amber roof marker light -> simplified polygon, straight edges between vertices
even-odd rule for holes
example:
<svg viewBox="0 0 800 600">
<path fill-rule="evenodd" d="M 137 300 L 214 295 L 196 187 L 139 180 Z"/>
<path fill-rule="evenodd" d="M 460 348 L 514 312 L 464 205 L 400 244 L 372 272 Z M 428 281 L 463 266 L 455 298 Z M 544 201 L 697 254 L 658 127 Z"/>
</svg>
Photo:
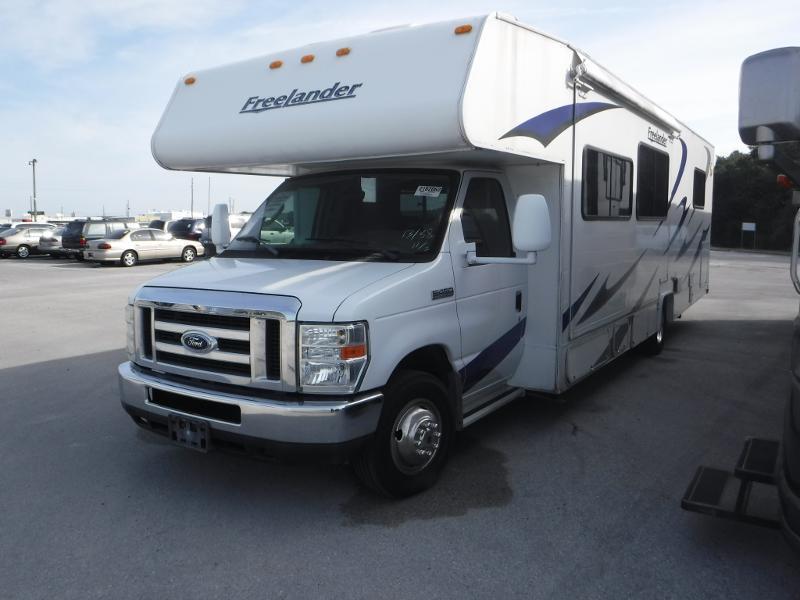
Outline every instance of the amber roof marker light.
<svg viewBox="0 0 800 600">
<path fill-rule="evenodd" d="M 283 64 L 283 61 L 279 60 L 275 60 L 270 63 L 269 66 L 270 69 L 276 69 L 280 68 Z"/>
<path fill-rule="evenodd" d="M 302 56 L 300 62 L 303 64 L 309 63 L 313 61 L 315 57 L 313 54 L 310 54 Z"/>
<path fill-rule="evenodd" d="M 456 35 L 466 34 L 471 32 L 473 28 L 472 25 L 466 24 L 465 25 L 461 25 L 457 27 L 453 30 Z"/>
<path fill-rule="evenodd" d="M 336 56 L 339 57 L 345 56 L 350 54 L 351 50 L 349 47 L 341 47 L 343 48 L 339 48 L 336 52 Z"/>
<path fill-rule="evenodd" d="M 184 84 L 187 85 L 193 85 L 196 81 L 196 77 L 192 76 L 191 76 L 184 78 Z"/>
</svg>

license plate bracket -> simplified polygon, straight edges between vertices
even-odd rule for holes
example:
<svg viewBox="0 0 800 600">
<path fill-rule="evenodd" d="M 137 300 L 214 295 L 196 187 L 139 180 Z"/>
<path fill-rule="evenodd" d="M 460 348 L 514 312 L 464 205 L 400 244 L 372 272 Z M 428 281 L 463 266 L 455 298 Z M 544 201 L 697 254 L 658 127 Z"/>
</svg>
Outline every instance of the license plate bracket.
<svg viewBox="0 0 800 600">
<path fill-rule="evenodd" d="M 189 418 L 178 415 L 170 415 L 168 422 L 168 430 L 170 441 L 174 444 L 201 452 L 208 452 L 210 445 L 210 429 L 208 423 L 202 420 Z"/>
</svg>

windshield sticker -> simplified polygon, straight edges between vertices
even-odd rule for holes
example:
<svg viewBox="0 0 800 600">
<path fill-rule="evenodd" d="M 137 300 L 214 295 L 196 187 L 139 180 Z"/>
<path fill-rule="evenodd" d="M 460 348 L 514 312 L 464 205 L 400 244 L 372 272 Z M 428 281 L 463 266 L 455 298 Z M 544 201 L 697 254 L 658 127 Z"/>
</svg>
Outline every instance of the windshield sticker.
<svg viewBox="0 0 800 600">
<path fill-rule="evenodd" d="M 442 186 L 424 186 L 422 185 L 417 187 L 415 194 L 415 196 L 424 196 L 438 198 L 443 188 Z"/>
</svg>

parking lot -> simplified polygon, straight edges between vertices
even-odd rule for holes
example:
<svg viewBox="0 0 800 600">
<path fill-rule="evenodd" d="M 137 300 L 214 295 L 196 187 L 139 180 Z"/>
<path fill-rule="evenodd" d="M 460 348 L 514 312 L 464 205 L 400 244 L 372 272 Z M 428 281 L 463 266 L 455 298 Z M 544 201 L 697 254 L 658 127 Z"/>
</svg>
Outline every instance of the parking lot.
<svg viewBox="0 0 800 600">
<path fill-rule="evenodd" d="M 787 390 L 791 324 L 799 302 L 789 282 L 786 256 L 712 252 L 711 295 L 693 307 L 669 331 L 665 352 L 655 358 L 627 355 L 577 387 L 560 401 L 525 397 L 465 430 L 442 479 L 434 489 L 402 502 L 380 499 L 361 488 L 346 466 L 292 465 L 257 461 L 221 453 L 201 454 L 181 449 L 137 429 L 118 404 L 116 366 L 124 360 L 124 308 L 126 296 L 141 283 L 162 272 L 185 267 L 176 263 L 111 268 L 41 257 L 0 261 L 0 386 L 3 411 L 0 434 L 0 598 L 138 598 L 142 597 L 355 598 L 796 598 L 800 577 L 800 561 L 777 532 L 706 518 L 680 510 L 680 500 L 697 464 L 733 467 L 745 436 L 778 437 Z"/>
</svg>

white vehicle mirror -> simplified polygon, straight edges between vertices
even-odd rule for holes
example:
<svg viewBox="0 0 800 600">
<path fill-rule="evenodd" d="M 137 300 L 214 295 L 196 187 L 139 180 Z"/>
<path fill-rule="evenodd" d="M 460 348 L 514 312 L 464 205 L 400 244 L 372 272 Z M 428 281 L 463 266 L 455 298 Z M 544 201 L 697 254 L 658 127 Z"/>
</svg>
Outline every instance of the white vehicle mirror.
<svg viewBox="0 0 800 600">
<path fill-rule="evenodd" d="M 212 242 L 216 247 L 218 253 L 222 251 L 230 242 L 231 238 L 231 233 L 229 223 L 229 213 L 227 204 L 218 204 L 214 207 L 212 215 L 211 236 Z"/>
<path fill-rule="evenodd" d="M 525 194 L 518 197 L 512 225 L 512 238 L 515 248 L 526 253 L 525 257 L 481 257 L 477 256 L 474 243 L 465 245 L 467 264 L 471 265 L 490 264 L 535 264 L 537 259 L 537 252 L 547 249 L 551 243 L 551 225 L 549 211 L 546 200 L 541 194 Z"/>
<path fill-rule="evenodd" d="M 518 197 L 512 225 L 512 239 L 515 247 L 525 252 L 535 252 L 546 250 L 551 245 L 551 224 L 548 205 L 544 196 L 537 194 L 525 194 Z"/>
</svg>

